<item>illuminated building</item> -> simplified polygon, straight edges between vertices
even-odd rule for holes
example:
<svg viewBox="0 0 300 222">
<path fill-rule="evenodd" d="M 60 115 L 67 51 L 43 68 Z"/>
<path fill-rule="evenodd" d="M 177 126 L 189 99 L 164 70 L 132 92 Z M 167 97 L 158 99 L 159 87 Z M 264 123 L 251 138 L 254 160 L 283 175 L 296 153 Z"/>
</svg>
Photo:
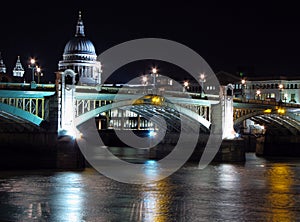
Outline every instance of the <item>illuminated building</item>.
<svg viewBox="0 0 300 222">
<path fill-rule="evenodd" d="M 58 68 L 59 71 L 64 71 L 67 69 L 72 69 L 76 74 L 76 82 L 80 85 L 96 85 L 101 83 L 101 63 L 97 60 L 97 56 L 95 48 L 92 42 L 85 36 L 84 29 L 83 21 L 81 16 L 81 12 L 79 12 L 79 16 L 76 28 L 76 32 L 74 37 L 70 40 L 69 40 L 65 46 L 63 54 L 63 60 L 59 61 Z"/>
</svg>

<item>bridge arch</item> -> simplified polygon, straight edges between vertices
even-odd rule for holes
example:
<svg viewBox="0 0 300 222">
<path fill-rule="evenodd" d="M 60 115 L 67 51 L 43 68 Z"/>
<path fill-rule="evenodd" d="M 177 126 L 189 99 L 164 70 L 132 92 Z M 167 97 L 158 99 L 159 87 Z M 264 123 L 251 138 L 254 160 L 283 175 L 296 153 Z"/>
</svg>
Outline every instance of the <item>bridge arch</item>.
<svg viewBox="0 0 300 222">
<path fill-rule="evenodd" d="M 290 132 L 293 135 L 299 135 L 300 133 L 300 123 L 295 120 L 294 120 L 288 116 L 284 115 L 281 115 L 276 112 L 269 113 L 265 113 L 262 109 L 258 111 L 252 112 L 242 116 L 234 121 L 234 128 L 236 128 L 244 121 L 248 119 L 250 119 L 255 122 L 261 124 L 263 123 L 265 125 L 270 126 L 269 129 L 271 131 L 279 128 L 283 128 Z M 282 131 L 284 129 L 281 129 L 281 133 Z"/>
<path fill-rule="evenodd" d="M 40 126 L 41 122 L 42 124 L 43 119 L 29 112 L 23 110 L 14 106 L 9 105 L 2 103 L 0 103 L 0 110 L 10 114 L 14 116 L 16 116 L 22 119 L 30 122 L 37 126 Z"/>
<path fill-rule="evenodd" d="M 138 104 L 134 105 L 134 102 L 131 100 L 124 100 L 126 101 L 121 101 L 105 105 L 89 111 L 75 118 L 75 126 L 78 126 L 91 119 L 98 115 L 100 113 L 116 108 L 124 108 L 130 106 L 137 107 L 146 104 Z M 186 117 L 201 124 L 205 129 L 210 130 L 211 123 L 207 120 L 193 111 L 178 105 L 168 102 L 164 102 L 163 105 L 159 105 L 158 107 L 167 107 L 170 111 L 171 109 L 175 111 L 176 111 Z M 151 105 L 152 108 L 155 105 Z"/>
</svg>

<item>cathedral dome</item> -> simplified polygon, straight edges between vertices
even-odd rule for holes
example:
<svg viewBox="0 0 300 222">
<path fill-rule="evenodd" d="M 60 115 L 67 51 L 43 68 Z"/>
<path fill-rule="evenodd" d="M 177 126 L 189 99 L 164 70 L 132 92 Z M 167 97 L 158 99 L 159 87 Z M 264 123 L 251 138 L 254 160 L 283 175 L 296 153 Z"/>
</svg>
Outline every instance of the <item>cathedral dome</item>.
<svg viewBox="0 0 300 222">
<path fill-rule="evenodd" d="M 81 16 L 81 12 L 79 12 L 79 16 L 76 28 L 76 32 L 74 37 L 66 44 L 64 50 L 63 57 L 65 61 L 76 60 L 96 60 L 96 53 L 95 48 L 93 44 L 89 39 L 85 37 L 84 31 L 84 27 L 83 22 Z"/>
<path fill-rule="evenodd" d="M 67 43 L 64 49 L 64 54 L 87 54 L 96 55 L 95 48 L 93 44 L 90 40 L 83 36 L 76 36 Z"/>
</svg>

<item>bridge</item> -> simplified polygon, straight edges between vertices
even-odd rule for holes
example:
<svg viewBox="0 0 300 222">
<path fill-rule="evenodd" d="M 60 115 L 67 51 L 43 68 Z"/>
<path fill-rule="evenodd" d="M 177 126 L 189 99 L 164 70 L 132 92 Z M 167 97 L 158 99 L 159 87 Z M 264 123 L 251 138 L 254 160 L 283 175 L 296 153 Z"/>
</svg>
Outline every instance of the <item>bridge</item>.
<svg viewBox="0 0 300 222">
<path fill-rule="evenodd" d="M 138 86 L 112 86 L 104 85 L 84 86 L 75 84 L 75 74 L 71 69 L 61 73 L 61 79 L 55 84 L 4 83 L 0 83 L 0 109 L 1 129 L 2 133 L 40 132 L 51 133 L 52 137 L 62 138 L 66 136 L 74 136 L 74 125 L 79 128 L 90 120 L 96 119 L 96 123 L 99 130 L 112 128 L 141 130 L 146 129 L 161 129 L 172 132 L 179 132 L 183 130 L 187 132 L 192 132 L 197 124 L 200 128 L 200 134 L 209 134 L 214 121 L 221 123 L 214 127 L 221 132 L 223 140 L 237 140 L 237 132 L 241 133 L 245 126 L 245 121 L 249 119 L 256 123 L 266 126 L 266 130 L 272 135 L 294 136 L 298 142 L 300 133 L 300 104 L 258 100 L 243 100 L 234 98 L 232 85 L 221 86 L 219 95 L 206 94 L 204 98 L 201 93 L 166 90 L 158 93 L 150 89 Z M 181 120 L 190 124 L 184 124 L 185 128 L 182 128 Z M 220 111 L 213 111 L 216 106 L 220 107 Z M 166 125 L 161 123 L 162 118 L 166 121 Z"/>
<path fill-rule="evenodd" d="M 174 124 L 178 118 L 171 114 L 173 112 L 178 112 L 184 115 L 184 117 L 199 122 L 204 129 L 209 130 L 211 123 L 211 106 L 220 103 L 220 96 L 212 95 L 206 95 L 206 99 L 201 98 L 200 93 L 196 93 L 172 91 L 165 91 L 163 95 L 151 95 L 152 92 L 145 92 L 141 87 L 102 86 L 101 88 L 94 86 L 76 86 L 76 90 L 73 92 L 74 98 L 69 101 L 61 97 L 66 96 L 65 93 L 58 92 L 55 84 L 36 84 L 36 88 L 32 89 L 30 83 L 0 83 L 0 109 L 2 117 L 11 121 L 19 121 L 43 129 L 43 123 L 50 123 L 49 114 L 50 107 L 49 104 L 50 98 L 61 93 L 60 99 L 65 101 L 60 104 L 62 110 L 60 114 L 60 130 L 65 130 L 66 126 L 73 117 L 70 113 L 69 107 L 74 107 L 76 125 L 80 125 L 86 121 L 110 110 L 120 108 L 130 110 L 142 116 L 150 117 L 156 114 L 153 107 L 162 107 L 157 112 Z M 230 103 L 233 109 L 232 115 L 234 129 L 237 129 L 247 118 L 263 125 L 270 126 L 270 131 L 279 130 L 280 133 L 297 135 L 300 129 L 299 124 L 300 115 L 299 117 L 300 104 L 276 102 L 277 101 L 249 100 L 244 100 L 228 97 L 234 102 Z M 180 131 L 179 127 L 173 130 Z M 232 118 L 227 116 L 226 120 Z"/>
<path fill-rule="evenodd" d="M 235 99 L 233 104 L 234 108 L 234 125 L 236 129 L 247 119 L 250 119 L 259 124 L 267 126 L 270 133 L 274 135 L 299 135 L 300 127 L 300 117 L 299 113 L 300 109 L 300 104 L 290 103 L 285 103 L 278 101 L 251 100 L 245 100 Z"/>
</svg>

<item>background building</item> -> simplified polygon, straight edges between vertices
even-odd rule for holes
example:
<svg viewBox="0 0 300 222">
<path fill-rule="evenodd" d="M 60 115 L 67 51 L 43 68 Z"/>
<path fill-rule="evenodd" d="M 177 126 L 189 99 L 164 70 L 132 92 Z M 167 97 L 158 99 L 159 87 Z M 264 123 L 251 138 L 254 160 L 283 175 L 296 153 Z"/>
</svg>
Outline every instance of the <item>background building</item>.
<svg viewBox="0 0 300 222">
<path fill-rule="evenodd" d="M 18 83 L 23 82 L 25 81 L 24 74 L 25 72 L 23 67 L 20 61 L 20 56 L 17 57 L 16 65 L 15 66 L 12 72 L 13 73 L 12 75 L 7 73 L 7 70 L 1 54 L 1 51 L 0 54 L 0 82 L 13 82 Z"/>
<path fill-rule="evenodd" d="M 59 72 L 57 73 L 64 71 L 68 69 L 72 69 L 76 74 L 76 82 L 81 85 L 96 85 L 101 83 L 101 63 L 97 59 L 97 55 L 93 44 L 85 35 L 83 22 L 81 16 L 81 12 L 79 12 L 79 16 L 76 28 L 76 32 L 75 35 L 65 46 L 63 54 L 63 60 L 59 61 L 58 68 Z"/>
</svg>

